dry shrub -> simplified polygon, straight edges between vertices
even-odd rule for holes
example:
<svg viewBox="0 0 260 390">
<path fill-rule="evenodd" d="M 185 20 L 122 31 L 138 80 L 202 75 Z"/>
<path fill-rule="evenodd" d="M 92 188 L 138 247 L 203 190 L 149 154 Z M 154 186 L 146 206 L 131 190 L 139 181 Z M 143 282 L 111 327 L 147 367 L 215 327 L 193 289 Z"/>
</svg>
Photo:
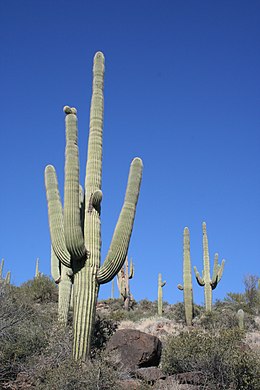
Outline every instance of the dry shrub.
<svg viewBox="0 0 260 390">
<path fill-rule="evenodd" d="M 168 342 L 165 346 L 163 351 L 161 364 L 164 371 L 168 374 L 175 374 L 179 373 L 200 371 L 204 373 L 209 383 L 214 384 L 217 389 L 229 389 L 231 385 L 236 390 L 260 390 L 260 361 L 256 354 L 246 345 L 243 338 L 244 334 L 236 329 L 211 333 L 199 330 L 194 330 L 182 333 L 178 336 L 169 338 Z"/>
</svg>

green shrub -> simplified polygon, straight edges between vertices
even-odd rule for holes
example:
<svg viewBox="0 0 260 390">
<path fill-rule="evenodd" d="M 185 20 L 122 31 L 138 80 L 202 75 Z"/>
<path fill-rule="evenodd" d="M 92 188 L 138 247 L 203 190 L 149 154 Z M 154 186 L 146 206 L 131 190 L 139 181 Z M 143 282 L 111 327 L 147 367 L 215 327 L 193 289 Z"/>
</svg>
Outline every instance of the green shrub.
<svg viewBox="0 0 260 390">
<path fill-rule="evenodd" d="M 260 390 L 260 363 L 259 358 L 254 353 L 243 341 L 243 333 L 236 329 L 222 331 L 218 333 L 207 333 L 200 330 L 193 330 L 189 332 L 183 332 L 178 336 L 170 337 L 163 350 L 161 365 L 166 374 L 172 374 L 196 371 L 200 371 L 204 373 L 208 382 L 214 385 L 216 389 L 229 389 L 231 385 L 236 390 Z"/>
<path fill-rule="evenodd" d="M 30 303 L 36 302 L 37 303 L 43 303 L 58 302 L 58 289 L 54 282 L 47 276 L 42 275 L 38 277 L 28 281 L 20 286 L 19 291 L 20 296 L 25 302 Z"/>
</svg>

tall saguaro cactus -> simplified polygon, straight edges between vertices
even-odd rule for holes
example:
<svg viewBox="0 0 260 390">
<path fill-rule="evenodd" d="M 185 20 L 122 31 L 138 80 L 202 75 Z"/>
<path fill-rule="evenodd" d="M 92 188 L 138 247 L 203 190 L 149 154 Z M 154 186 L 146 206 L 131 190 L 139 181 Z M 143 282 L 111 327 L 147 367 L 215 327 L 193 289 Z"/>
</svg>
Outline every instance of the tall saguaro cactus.
<svg viewBox="0 0 260 390">
<path fill-rule="evenodd" d="M 101 52 L 97 52 L 94 58 L 93 73 L 93 87 L 90 114 L 90 123 L 85 182 L 84 207 L 80 207 L 79 164 L 77 138 L 77 112 L 75 108 L 65 107 L 64 111 L 66 115 L 66 144 L 64 203 L 63 212 L 59 193 L 55 169 L 50 165 L 45 168 L 45 181 L 47 196 L 49 221 L 52 245 L 55 255 L 64 266 L 72 269 L 74 280 L 74 332 L 73 355 L 76 360 L 88 357 L 90 350 L 90 342 L 94 323 L 97 299 L 100 285 L 111 281 L 122 267 L 126 257 L 133 226 L 142 175 L 142 162 L 140 158 L 135 158 L 131 164 L 124 202 L 113 236 L 107 256 L 101 267 L 101 224 L 100 220 L 102 193 L 101 188 L 102 160 L 103 105 L 104 56 Z M 84 209 L 84 227 L 81 218 Z"/>
<path fill-rule="evenodd" d="M 130 271 L 129 269 L 128 258 L 127 256 L 124 265 L 121 269 L 117 275 L 117 283 L 120 294 L 124 301 L 124 309 L 128 311 L 129 311 L 130 307 L 131 296 L 130 289 L 130 285 L 129 280 L 133 278 L 134 274 L 134 266 L 131 258 L 130 263 Z"/>
<path fill-rule="evenodd" d="M 190 247 L 190 236 L 188 227 L 185 226 L 183 236 L 183 285 L 179 284 L 177 287 L 181 290 L 183 290 L 184 296 L 184 304 L 185 312 L 186 324 L 190 326 L 192 325 L 193 311 L 193 300 L 192 277 L 191 270 Z"/>
<path fill-rule="evenodd" d="M 163 281 L 162 283 L 162 277 L 161 273 L 159 273 L 158 278 L 158 315 L 161 316 L 162 316 L 163 310 L 163 292 L 162 288 L 165 286 L 166 282 L 167 281 Z"/>
<path fill-rule="evenodd" d="M 225 261 L 223 259 L 221 265 L 218 264 L 218 253 L 215 254 L 214 260 L 214 264 L 212 278 L 210 276 L 210 265 L 208 245 L 208 241 L 206 228 L 206 224 L 204 221 L 202 225 L 203 231 L 203 255 L 204 269 L 202 272 L 202 278 L 194 265 L 194 269 L 196 276 L 197 281 L 199 285 L 204 287 L 204 293 L 205 305 L 206 311 L 212 311 L 212 292 L 217 286 L 221 279 L 223 273 Z"/>
</svg>

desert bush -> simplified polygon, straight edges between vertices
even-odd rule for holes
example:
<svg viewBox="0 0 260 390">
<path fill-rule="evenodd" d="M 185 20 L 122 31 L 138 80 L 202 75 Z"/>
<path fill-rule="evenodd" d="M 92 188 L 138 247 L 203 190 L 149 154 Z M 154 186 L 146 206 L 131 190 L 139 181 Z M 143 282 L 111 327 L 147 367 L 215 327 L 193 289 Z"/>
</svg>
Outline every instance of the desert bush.
<svg viewBox="0 0 260 390">
<path fill-rule="evenodd" d="M 169 337 L 168 342 L 166 343 L 163 351 L 161 364 L 164 371 L 168 374 L 173 374 L 196 371 L 200 371 L 204 373 L 208 383 L 213 384 L 216 389 L 228 389 L 231 387 L 236 390 L 260 390 L 260 384 L 259 380 L 260 374 L 260 363 L 259 359 L 249 347 L 243 341 L 243 333 L 237 329 L 209 333 L 198 330 L 193 330 L 189 332 L 182 332 L 179 336 Z"/>
<path fill-rule="evenodd" d="M 15 378 L 21 367 L 30 356 L 41 353 L 47 343 L 48 337 L 48 333 L 53 321 L 51 312 L 46 313 L 41 311 L 36 307 L 29 305 L 20 299 L 19 289 L 12 286 L 1 286 L 0 291 L 0 378 L 0 383 L 7 380 Z"/>
<path fill-rule="evenodd" d="M 21 299 L 28 303 L 43 303 L 58 302 L 58 289 L 54 282 L 48 277 L 44 275 L 38 277 L 28 281 L 22 284 L 19 288 L 19 294 Z"/>
</svg>

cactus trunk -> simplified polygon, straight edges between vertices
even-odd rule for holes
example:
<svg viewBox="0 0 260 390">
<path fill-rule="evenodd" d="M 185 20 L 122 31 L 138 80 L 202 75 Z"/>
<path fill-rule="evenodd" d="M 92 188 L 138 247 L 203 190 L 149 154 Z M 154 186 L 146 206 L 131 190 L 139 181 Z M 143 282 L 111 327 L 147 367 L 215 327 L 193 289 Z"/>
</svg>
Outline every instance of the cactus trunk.
<svg viewBox="0 0 260 390">
<path fill-rule="evenodd" d="M 192 326 L 193 312 L 193 300 L 192 277 L 191 270 L 190 247 L 190 239 L 189 228 L 185 227 L 183 235 L 183 285 L 178 284 L 178 289 L 183 290 L 184 296 L 184 303 L 186 323 L 188 326 Z"/>
<path fill-rule="evenodd" d="M 166 283 L 166 281 L 162 282 L 162 277 L 161 273 L 159 273 L 158 278 L 158 315 L 161 316 L 162 316 L 163 312 L 163 291 L 162 289 Z"/>
</svg>

